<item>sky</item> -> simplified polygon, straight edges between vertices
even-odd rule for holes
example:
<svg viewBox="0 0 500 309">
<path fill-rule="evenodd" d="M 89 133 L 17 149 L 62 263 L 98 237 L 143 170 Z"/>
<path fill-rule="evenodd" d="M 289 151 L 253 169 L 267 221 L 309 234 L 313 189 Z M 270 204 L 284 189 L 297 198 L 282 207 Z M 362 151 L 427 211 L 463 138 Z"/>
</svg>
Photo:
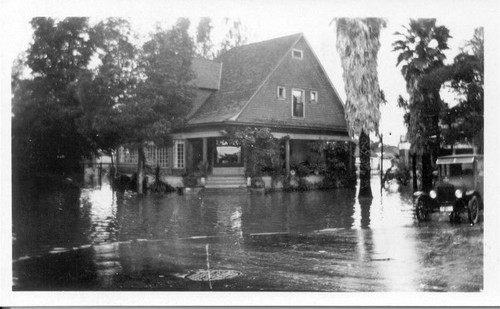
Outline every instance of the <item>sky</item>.
<svg viewBox="0 0 500 309">
<path fill-rule="evenodd" d="M 33 33 L 28 21 L 35 16 L 48 16 L 62 18 L 68 16 L 92 16 L 91 21 L 110 16 L 118 16 L 128 18 L 132 23 L 133 29 L 143 36 L 152 31 L 157 23 L 168 26 L 175 22 L 178 17 L 189 17 L 192 22 L 191 29 L 194 30 L 200 17 L 205 16 L 211 17 L 214 25 L 213 34 L 214 41 L 221 40 L 226 30 L 223 21 L 224 17 L 240 19 L 245 28 L 249 43 L 270 39 L 295 33 L 303 33 L 317 55 L 341 98 L 345 101 L 345 95 L 340 58 L 335 47 L 336 38 L 334 26 L 330 21 L 335 17 L 360 17 L 373 16 L 385 18 L 388 26 L 381 32 L 381 48 L 378 55 L 378 70 L 380 87 L 384 91 L 388 104 L 381 106 L 381 132 L 384 136 L 384 142 L 396 146 L 401 135 L 405 134 L 406 129 L 403 123 L 403 111 L 397 107 L 397 96 L 408 97 L 405 88 L 405 82 L 400 71 L 400 67 L 396 67 L 397 53 L 392 52 L 392 44 L 396 39 L 393 33 L 401 30 L 403 25 L 408 24 L 409 18 L 426 17 L 437 18 L 437 24 L 446 26 L 450 31 L 449 50 L 445 51 L 447 58 L 446 62 L 450 63 L 466 41 L 471 39 L 475 28 L 488 25 L 489 19 L 495 17 L 487 7 L 477 5 L 476 1 L 437 1 L 419 1 L 416 6 L 415 2 L 403 1 L 331 1 L 327 0 L 297 1 L 291 0 L 259 1 L 147 1 L 148 5 L 141 5 L 136 1 L 107 1 L 104 7 L 101 2 L 79 1 L 59 2 L 54 0 L 45 2 L 33 1 L 8 1 L 15 14 L 3 14 L 0 25 L 6 32 L 9 42 L 5 47 L 2 58 L 7 65 L 21 52 L 27 49 Z M 452 103 L 455 99 L 453 94 L 442 91 L 444 101 Z M 430 15 L 429 7 L 435 8 Z M 372 140 L 379 139 L 372 134 Z"/>
</svg>

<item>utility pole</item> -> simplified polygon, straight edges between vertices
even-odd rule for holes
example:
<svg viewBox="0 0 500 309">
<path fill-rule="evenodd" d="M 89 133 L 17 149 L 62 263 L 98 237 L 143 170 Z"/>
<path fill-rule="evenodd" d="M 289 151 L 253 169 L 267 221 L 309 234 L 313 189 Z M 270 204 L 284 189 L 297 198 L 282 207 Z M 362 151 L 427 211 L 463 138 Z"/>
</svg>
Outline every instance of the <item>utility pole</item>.
<svg viewBox="0 0 500 309">
<path fill-rule="evenodd" d="M 383 134 L 380 134 L 381 151 L 380 166 L 380 176 L 381 185 L 380 187 L 382 192 L 384 182 L 383 179 L 383 145 Z"/>
</svg>

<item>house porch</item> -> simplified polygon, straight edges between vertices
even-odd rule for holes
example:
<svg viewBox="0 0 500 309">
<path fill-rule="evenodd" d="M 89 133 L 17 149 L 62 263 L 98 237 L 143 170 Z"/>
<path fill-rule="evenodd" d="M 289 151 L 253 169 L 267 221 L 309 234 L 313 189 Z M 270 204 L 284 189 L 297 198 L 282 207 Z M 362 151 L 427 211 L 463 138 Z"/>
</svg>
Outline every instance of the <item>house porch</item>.
<svg viewBox="0 0 500 309">
<path fill-rule="evenodd" d="M 152 143 L 146 148 L 146 164 L 149 168 L 148 174 L 153 174 L 158 165 L 161 170 L 161 174 L 167 176 L 177 176 L 192 175 L 198 177 L 206 176 L 208 180 L 238 177 L 238 184 L 242 187 L 246 169 L 244 150 L 239 146 L 230 144 L 223 139 L 223 131 L 206 131 L 202 132 L 177 133 L 172 135 L 173 143 L 169 146 L 156 148 Z M 292 163 L 306 161 L 312 154 L 308 143 L 315 141 L 350 141 L 349 137 L 326 134 L 306 134 L 282 132 L 272 132 L 276 138 L 288 137 L 284 141 L 282 156 L 287 176 L 290 172 Z M 131 175 L 137 171 L 137 155 L 136 150 L 128 150 L 120 147 L 117 157 L 118 172 Z"/>
</svg>

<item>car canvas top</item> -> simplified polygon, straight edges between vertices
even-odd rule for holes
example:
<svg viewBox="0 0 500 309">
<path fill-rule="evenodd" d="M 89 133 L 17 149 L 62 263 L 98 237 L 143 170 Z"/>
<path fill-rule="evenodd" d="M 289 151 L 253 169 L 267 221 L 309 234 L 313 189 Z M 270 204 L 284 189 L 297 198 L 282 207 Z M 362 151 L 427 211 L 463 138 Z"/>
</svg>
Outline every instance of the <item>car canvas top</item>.
<svg viewBox="0 0 500 309">
<path fill-rule="evenodd" d="M 463 155 L 453 155 L 438 157 L 436 164 L 440 165 L 445 164 L 456 164 L 469 163 L 473 163 L 476 159 L 484 157 L 481 155 L 465 154 Z"/>
</svg>

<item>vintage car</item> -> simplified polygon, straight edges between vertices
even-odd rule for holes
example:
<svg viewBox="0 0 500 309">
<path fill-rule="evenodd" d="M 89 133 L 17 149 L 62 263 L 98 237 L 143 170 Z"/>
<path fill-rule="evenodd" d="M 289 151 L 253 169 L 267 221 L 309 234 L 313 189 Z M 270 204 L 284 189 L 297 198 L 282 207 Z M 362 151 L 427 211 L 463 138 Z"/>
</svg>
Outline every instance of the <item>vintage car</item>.
<svg viewBox="0 0 500 309">
<path fill-rule="evenodd" d="M 470 223 L 475 225 L 480 219 L 480 215 L 483 208 L 483 155 L 464 154 L 462 155 L 452 155 L 439 157 L 436 162 L 438 168 L 437 175 L 438 178 L 434 181 L 433 189 L 428 192 L 418 191 L 414 193 L 415 201 L 415 213 L 418 221 L 424 221 L 429 219 L 432 212 L 450 212 L 450 218 L 451 222 L 460 222 L 461 218 L 461 214 L 467 212 Z"/>
</svg>

